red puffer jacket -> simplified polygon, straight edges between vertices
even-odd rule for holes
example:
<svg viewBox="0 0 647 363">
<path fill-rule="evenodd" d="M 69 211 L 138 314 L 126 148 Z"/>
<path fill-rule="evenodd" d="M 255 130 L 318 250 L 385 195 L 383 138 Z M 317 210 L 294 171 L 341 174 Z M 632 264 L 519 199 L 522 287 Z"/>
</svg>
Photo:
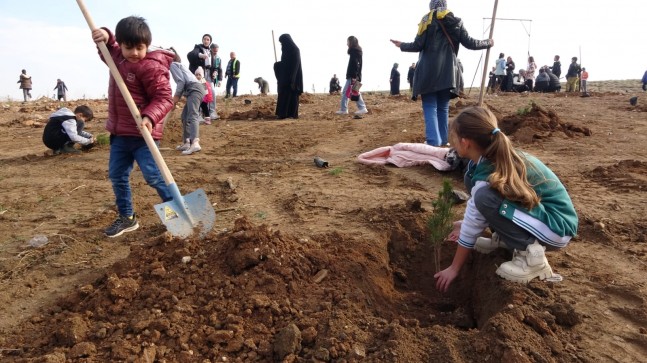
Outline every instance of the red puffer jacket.
<svg viewBox="0 0 647 363">
<path fill-rule="evenodd" d="M 142 117 L 147 116 L 153 124 L 152 138 L 156 140 L 162 139 L 164 118 L 173 106 L 169 69 L 173 59 L 172 53 L 164 51 L 158 51 L 148 52 L 145 58 L 136 63 L 131 63 L 124 58 L 113 34 L 108 29 L 104 28 L 109 34 L 107 47 Z M 106 123 L 106 128 L 112 135 L 127 136 L 142 136 L 124 98 L 111 74 L 109 82 L 108 98 L 109 102 L 108 119 Z"/>
</svg>

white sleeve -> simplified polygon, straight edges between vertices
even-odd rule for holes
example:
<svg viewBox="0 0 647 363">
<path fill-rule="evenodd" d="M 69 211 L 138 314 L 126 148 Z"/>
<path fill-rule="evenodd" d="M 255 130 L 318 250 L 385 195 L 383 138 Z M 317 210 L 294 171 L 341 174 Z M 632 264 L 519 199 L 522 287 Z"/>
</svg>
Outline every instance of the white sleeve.
<svg viewBox="0 0 647 363">
<path fill-rule="evenodd" d="M 72 142 L 77 143 L 83 145 L 87 145 L 91 143 L 91 139 L 82 136 L 77 133 L 77 127 L 75 119 L 70 119 L 63 122 L 62 125 L 64 131 L 68 136 Z"/>
<path fill-rule="evenodd" d="M 485 218 L 478 210 L 475 205 L 474 198 L 472 197 L 468 200 L 466 209 L 461 227 L 460 235 L 457 243 L 466 248 L 471 249 L 474 247 L 476 240 L 488 226 L 488 224 Z M 477 181 L 471 191 L 473 197 L 479 189 L 489 187 L 489 183 L 482 181 Z"/>
</svg>

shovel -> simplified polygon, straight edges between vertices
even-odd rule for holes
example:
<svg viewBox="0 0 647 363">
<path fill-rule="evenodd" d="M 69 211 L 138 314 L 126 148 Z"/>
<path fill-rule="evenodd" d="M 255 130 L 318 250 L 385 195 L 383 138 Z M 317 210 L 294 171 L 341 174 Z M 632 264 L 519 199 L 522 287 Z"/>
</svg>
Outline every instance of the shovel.
<svg viewBox="0 0 647 363">
<path fill-rule="evenodd" d="M 121 92 L 136 123 L 149 148 L 165 182 L 173 197 L 172 201 L 155 205 L 155 209 L 162 222 L 173 236 L 185 238 L 190 236 L 195 232 L 199 232 L 202 237 L 208 233 L 213 227 L 215 219 L 215 212 L 203 189 L 199 189 L 186 195 L 182 196 L 159 150 L 147 128 L 142 126 L 142 119 L 138 109 L 119 72 L 105 43 L 101 42 L 98 46 L 104 59 L 109 67 L 112 75 Z M 82 0 L 76 1 L 91 30 L 97 29 Z"/>
</svg>

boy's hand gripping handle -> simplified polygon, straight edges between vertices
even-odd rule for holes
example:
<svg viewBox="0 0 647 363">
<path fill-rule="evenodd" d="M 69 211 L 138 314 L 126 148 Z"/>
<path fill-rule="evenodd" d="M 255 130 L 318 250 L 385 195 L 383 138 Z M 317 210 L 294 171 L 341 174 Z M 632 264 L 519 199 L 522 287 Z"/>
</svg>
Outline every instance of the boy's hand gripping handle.
<svg viewBox="0 0 647 363">
<path fill-rule="evenodd" d="M 162 157 L 156 144 L 147 128 L 142 126 L 142 119 L 138 109 L 114 62 L 110 53 L 105 43 L 102 42 L 97 45 L 114 79 L 127 104 L 130 111 L 137 124 L 137 126 L 144 138 L 146 143 L 149 148 L 158 167 L 167 185 L 175 184 L 175 182 L 165 162 Z M 91 31 L 97 29 L 93 21 L 84 4 L 83 0 L 77 0 L 77 3 Z"/>
</svg>

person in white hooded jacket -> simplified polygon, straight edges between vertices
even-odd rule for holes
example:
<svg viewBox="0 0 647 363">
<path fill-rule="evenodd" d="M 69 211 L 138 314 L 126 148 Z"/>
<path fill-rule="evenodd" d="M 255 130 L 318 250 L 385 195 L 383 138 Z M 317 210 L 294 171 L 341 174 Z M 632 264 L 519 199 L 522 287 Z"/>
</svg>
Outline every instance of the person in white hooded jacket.
<svg viewBox="0 0 647 363">
<path fill-rule="evenodd" d="M 86 104 L 75 108 L 74 112 L 66 108 L 62 108 L 51 114 L 43 133 L 43 143 L 49 148 L 53 150 L 54 154 L 67 153 L 79 153 L 80 151 L 74 148 L 74 144 L 80 144 L 86 150 L 94 146 L 96 140 L 91 133 L 84 131 L 85 123 L 93 120 L 93 112 Z"/>
</svg>

